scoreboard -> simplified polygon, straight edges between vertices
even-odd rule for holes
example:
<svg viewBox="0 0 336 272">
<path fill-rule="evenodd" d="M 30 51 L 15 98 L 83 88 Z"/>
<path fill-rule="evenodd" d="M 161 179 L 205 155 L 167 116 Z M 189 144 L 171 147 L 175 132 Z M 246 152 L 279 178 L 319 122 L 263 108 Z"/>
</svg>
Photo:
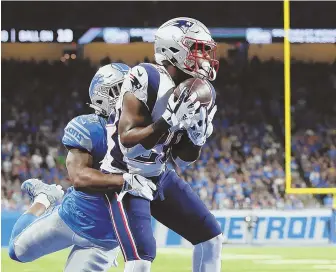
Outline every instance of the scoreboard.
<svg viewBox="0 0 336 272">
<path fill-rule="evenodd" d="M 68 28 L 60 29 L 3 29 L 1 32 L 1 43 L 69 43 L 86 44 L 94 42 L 101 42 L 117 44 L 122 44 L 134 42 L 154 42 L 154 36 L 157 28 L 141 28 L 137 27 L 131 28 L 109 27 L 96 27 L 88 29 L 72 29 Z M 284 36 L 284 29 L 256 28 L 224 28 L 218 27 L 209 29 L 214 39 L 219 42 L 242 42 L 250 44 L 261 44 L 282 43 Z M 336 29 L 291 29 L 289 32 L 289 39 L 291 43 L 327 43 L 336 44 Z"/>
<path fill-rule="evenodd" d="M 40 42 L 44 43 L 46 42 L 53 43 L 70 43 L 74 41 L 74 31 L 71 29 L 60 29 L 52 30 L 48 29 L 37 30 L 15 29 L 1 30 L 1 42 L 9 42 L 16 43 L 14 42 L 23 43 L 27 42 L 32 43 Z"/>
</svg>

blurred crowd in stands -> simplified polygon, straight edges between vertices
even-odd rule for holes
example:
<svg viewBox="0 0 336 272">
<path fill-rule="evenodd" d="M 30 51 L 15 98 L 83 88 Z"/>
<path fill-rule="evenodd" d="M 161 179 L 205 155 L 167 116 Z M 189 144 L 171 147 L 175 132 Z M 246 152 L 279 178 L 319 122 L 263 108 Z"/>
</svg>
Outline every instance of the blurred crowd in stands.
<svg viewBox="0 0 336 272">
<path fill-rule="evenodd" d="M 181 14 L 187 14 L 187 17 L 196 18 L 209 27 L 221 27 L 225 26 L 244 27 L 255 27 L 278 28 L 283 26 L 283 9 L 281 1 L 256 1 L 252 2 L 244 1 L 219 1 L 216 3 L 211 3 L 211 11 L 204 13 L 204 4 L 200 1 L 194 1 L 192 5 L 185 1 L 178 1 L 172 5 L 167 1 L 146 1 L 136 2 L 124 1 L 116 5 L 112 2 L 107 2 L 102 5 L 98 5 L 94 2 L 85 1 L 83 4 L 75 1 L 67 3 L 59 2 L 61 3 L 29 3 L 23 2 L 19 5 L 14 2 L 9 1 L 3 3 L 3 8 L 4 12 L 2 21 L 3 29 L 18 28 L 24 26 L 28 29 L 39 29 L 68 28 L 85 30 L 93 26 L 126 27 L 158 27 L 166 21 L 171 18 L 181 17 Z M 335 6 L 333 5 L 333 1 L 312 1 L 303 3 L 300 1 L 294 1 L 291 5 L 291 13 L 296 15 L 291 17 L 291 27 L 296 28 L 334 28 L 335 24 L 334 17 Z M 109 16 L 109 10 L 113 10 L 113 16 Z M 41 14 L 48 14 L 48 16 L 44 16 L 42 21 Z M 319 20 L 312 20 L 313 17 L 319 18 Z M 127 14 L 127 20 L 125 20 L 125 14 Z M 31 11 L 27 14 L 26 9 Z M 77 10 L 75 15 L 73 10 Z"/>
<path fill-rule="evenodd" d="M 284 105 L 283 62 L 272 60 L 262 63 L 256 58 L 248 62 L 238 64 L 231 60 L 222 60 L 217 79 L 214 83 L 217 93 L 217 104 L 219 108 L 214 122 L 215 132 L 204 147 L 199 161 L 185 169 L 176 169 L 199 195 L 206 205 L 212 209 L 243 209 L 250 208 L 263 209 L 267 208 L 290 209 L 325 206 L 331 206 L 331 196 L 285 195 L 284 136 Z M 2 60 L 2 130 L 1 157 L 2 161 L 1 176 L 2 208 L 14 210 L 26 208 L 29 203 L 28 197 L 21 193 L 20 186 L 23 181 L 31 177 L 41 178 L 45 183 L 57 183 L 66 188 L 70 186 L 65 166 L 66 151 L 61 142 L 64 127 L 75 115 L 92 112 L 85 102 L 89 102 L 88 86 L 97 68 L 87 60 L 78 60 L 67 63 L 59 62 L 25 62 L 10 60 Z M 292 64 L 292 116 L 292 156 L 291 166 L 293 187 L 336 187 L 336 64 L 294 62 Z"/>
</svg>

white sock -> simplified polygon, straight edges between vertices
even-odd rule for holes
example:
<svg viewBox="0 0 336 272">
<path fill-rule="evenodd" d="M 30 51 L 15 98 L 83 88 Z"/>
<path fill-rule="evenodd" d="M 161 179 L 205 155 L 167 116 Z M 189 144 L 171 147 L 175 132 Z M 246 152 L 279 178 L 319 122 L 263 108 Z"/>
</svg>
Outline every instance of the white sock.
<svg viewBox="0 0 336 272">
<path fill-rule="evenodd" d="M 192 272 L 221 272 L 221 255 L 223 239 L 223 235 L 221 234 L 209 240 L 196 245 L 195 245 L 193 253 L 193 267 Z"/>
<path fill-rule="evenodd" d="M 38 203 L 39 203 L 45 206 L 47 210 L 49 208 L 51 204 L 47 197 L 44 193 L 41 193 L 37 196 L 36 196 L 33 202 L 33 204 Z"/>
<path fill-rule="evenodd" d="M 134 261 L 128 261 L 125 263 L 125 267 L 124 272 L 150 272 L 151 270 L 151 262 L 146 260 L 136 260 Z"/>
</svg>

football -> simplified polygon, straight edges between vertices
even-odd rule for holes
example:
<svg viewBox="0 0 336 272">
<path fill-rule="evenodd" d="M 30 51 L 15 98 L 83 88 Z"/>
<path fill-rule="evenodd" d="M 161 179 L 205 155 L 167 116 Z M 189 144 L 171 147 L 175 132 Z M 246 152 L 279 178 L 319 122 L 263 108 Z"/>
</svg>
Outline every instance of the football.
<svg viewBox="0 0 336 272">
<path fill-rule="evenodd" d="M 214 91 L 212 86 L 208 81 L 197 78 L 191 78 L 184 81 L 178 85 L 174 91 L 174 94 L 177 99 L 180 96 L 181 92 L 184 88 L 188 88 L 189 92 L 189 96 L 194 93 L 198 94 L 197 95 L 196 101 L 199 101 L 201 104 L 201 106 L 206 106 L 208 110 L 209 108 L 213 103 L 213 99 L 215 99 Z"/>
</svg>

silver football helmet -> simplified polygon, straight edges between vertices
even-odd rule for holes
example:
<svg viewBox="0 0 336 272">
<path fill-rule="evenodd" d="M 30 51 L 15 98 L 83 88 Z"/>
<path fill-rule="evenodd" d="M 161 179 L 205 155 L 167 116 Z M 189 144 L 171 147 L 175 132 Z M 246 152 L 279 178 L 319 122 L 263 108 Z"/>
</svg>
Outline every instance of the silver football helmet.
<svg viewBox="0 0 336 272">
<path fill-rule="evenodd" d="M 100 68 L 96 73 L 91 82 L 89 89 L 89 94 L 91 102 L 92 103 L 88 105 L 95 110 L 96 114 L 102 115 L 108 117 L 114 109 L 118 99 L 120 95 L 121 86 L 124 80 L 125 75 L 129 72 L 130 67 L 124 64 L 120 63 L 111 63 Z"/>
<path fill-rule="evenodd" d="M 215 80 L 219 66 L 219 62 L 216 58 L 216 51 L 217 45 L 212 38 L 208 29 L 204 24 L 197 20 L 185 17 L 178 17 L 180 18 L 175 18 L 163 24 L 157 31 L 155 35 L 155 41 L 154 45 L 155 51 L 155 60 L 160 66 L 164 60 L 169 61 L 170 63 L 191 76 L 200 78 L 202 79 Z"/>
</svg>

